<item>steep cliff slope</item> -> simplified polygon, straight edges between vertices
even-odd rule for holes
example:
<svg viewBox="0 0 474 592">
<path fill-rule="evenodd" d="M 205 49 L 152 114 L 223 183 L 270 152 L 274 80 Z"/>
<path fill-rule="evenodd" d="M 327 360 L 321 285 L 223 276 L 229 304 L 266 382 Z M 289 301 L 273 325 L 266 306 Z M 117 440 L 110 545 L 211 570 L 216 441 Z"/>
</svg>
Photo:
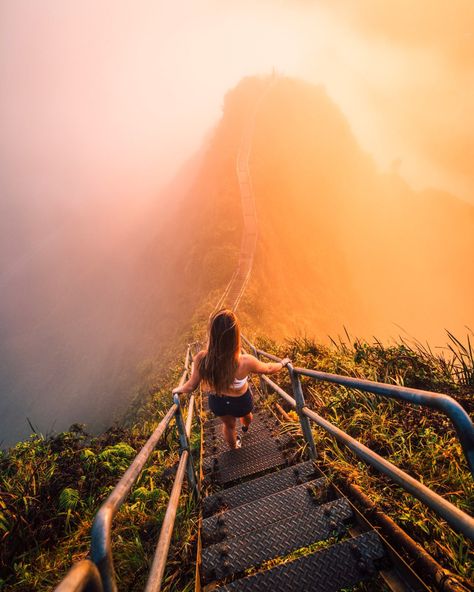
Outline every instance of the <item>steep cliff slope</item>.
<svg viewBox="0 0 474 592">
<path fill-rule="evenodd" d="M 83 212 L 62 214 L 61 223 L 54 223 L 45 237 L 34 237 L 41 248 L 2 275 L 0 369 L 2 437 L 7 444 L 27 433 L 26 415 L 43 431 L 81 421 L 98 430 L 110 421 L 110 410 L 124 410 L 135 385 L 152 381 L 158 367 L 174 357 L 196 326 L 201 327 L 235 269 L 243 225 L 235 163 L 244 123 L 269 79 L 252 77 L 244 79 L 224 97 L 222 116 L 195 157 L 185 165 L 173 184 L 154 202 L 140 209 L 131 198 L 125 208 L 109 202 Z M 259 222 L 259 239 L 251 280 L 239 311 L 247 331 L 257 331 L 276 338 L 303 333 L 319 338 L 342 332 L 344 326 L 359 336 L 387 338 L 399 334 L 399 324 L 418 338 L 444 343 L 444 327 L 457 332 L 473 320 L 472 279 L 469 268 L 474 250 L 474 208 L 452 196 L 434 191 L 415 192 L 396 174 L 381 174 L 358 144 L 344 116 L 322 88 L 280 76 L 267 93 L 256 118 L 250 166 Z"/>
<path fill-rule="evenodd" d="M 90 430 L 101 430 L 126 409 L 135 387 L 149 383 L 180 352 L 194 323 L 206 318 L 231 275 L 237 259 L 241 227 L 240 205 L 234 164 L 243 120 L 261 86 L 261 81 L 249 79 L 241 85 L 238 92 L 225 99 L 223 117 L 200 150 L 183 168 L 173 183 L 152 203 L 137 205 L 133 199 L 83 205 L 75 211 L 62 213 L 59 220 L 50 215 L 41 229 L 36 225 L 34 234 L 27 230 L 19 248 L 15 244 L 20 238 L 13 233 L 2 258 L 0 321 L 2 340 L 0 344 L 0 443 L 6 446 L 30 433 L 27 416 L 41 432 L 62 429 L 74 422 L 86 422 Z M 9 220 L 15 219 L 16 211 L 11 203 L 10 214 L 2 223 L 4 240 Z"/>
<path fill-rule="evenodd" d="M 276 335 L 304 333 L 319 337 L 342 332 L 344 326 L 359 336 L 386 338 L 400 334 L 399 324 L 418 339 L 445 344 L 444 328 L 459 332 L 474 319 L 472 275 L 468 272 L 474 252 L 474 206 L 437 190 L 413 191 L 398 174 L 382 174 L 376 168 L 371 158 L 359 147 L 347 121 L 322 88 L 282 77 L 272 88 L 259 115 L 255 134 L 251 168 L 259 218 L 260 238 L 253 279 L 241 307 L 250 313 L 257 311 L 254 327 Z"/>
</svg>

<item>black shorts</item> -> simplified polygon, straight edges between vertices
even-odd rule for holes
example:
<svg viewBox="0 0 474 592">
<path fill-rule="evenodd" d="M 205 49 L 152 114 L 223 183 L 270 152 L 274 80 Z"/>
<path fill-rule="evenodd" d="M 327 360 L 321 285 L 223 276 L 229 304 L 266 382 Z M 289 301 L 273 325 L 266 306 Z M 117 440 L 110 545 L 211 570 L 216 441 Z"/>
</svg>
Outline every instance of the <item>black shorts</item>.
<svg viewBox="0 0 474 592">
<path fill-rule="evenodd" d="M 252 411 L 253 407 L 253 398 L 249 387 L 244 394 L 239 396 L 234 396 L 218 395 L 210 393 L 208 398 L 210 410 L 217 416 L 224 416 L 228 415 L 236 417 L 243 417 Z"/>
</svg>

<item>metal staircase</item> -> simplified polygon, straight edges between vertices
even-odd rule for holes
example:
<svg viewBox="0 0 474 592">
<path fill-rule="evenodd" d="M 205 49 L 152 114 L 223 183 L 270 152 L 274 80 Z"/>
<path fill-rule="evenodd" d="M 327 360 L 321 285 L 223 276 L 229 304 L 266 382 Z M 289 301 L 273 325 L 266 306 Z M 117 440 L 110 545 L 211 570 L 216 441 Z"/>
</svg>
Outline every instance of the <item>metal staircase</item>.
<svg viewBox="0 0 474 592">
<path fill-rule="evenodd" d="M 351 502 L 331 484 L 312 461 L 292 463 L 291 438 L 279 436 L 278 421 L 260 406 L 247 433 L 242 435 L 243 447 L 235 450 L 228 450 L 215 419 L 207 419 L 203 429 L 203 460 L 204 488 L 212 492 L 202 500 L 202 522 L 201 583 L 205 590 L 250 592 L 335 591 L 369 580 L 373 590 L 418 591 L 434 589 L 426 585 L 376 529 L 365 520 Z M 463 590 L 453 582 L 451 590 Z"/>
<path fill-rule="evenodd" d="M 427 590 L 466 591 L 464 587 L 403 533 L 401 539 L 430 569 L 421 579 L 402 558 L 380 529 L 376 529 L 356 507 L 322 472 L 313 460 L 295 463 L 291 438 L 279 433 L 278 422 L 262 404 L 264 399 L 254 390 L 258 408 L 240 449 L 228 450 L 220 431 L 219 419 L 209 418 L 202 424 L 202 482 L 199 492 L 189 445 L 195 399 L 191 394 L 185 423 L 181 413 L 182 402 L 176 396 L 172 405 L 132 464 L 97 513 L 92 530 L 91 560 L 85 560 L 74 566 L 55 592 L 103 591 L 110 592 L 118 590 L 114 572 L 111 542 L 112 521 L 171 420 L 175 419 L 180 437 L 181 455 L 146 588 L 147 592 L 161 590 L 182 485 L 186 474 L 191 489 L 198 499 L 205 492 L 202 502 L 201 544 L 198 548 L 196 589 L 241 590 L 270 590 L 290 592 L 294 590 L 339 590 L 365 580 L 376 581 L 374 590 L 417 591 Z M 262 381 L 297 411 L 309 453 L 314 458 L 316 451 L 306 421 L 313 420 L 367 462 L 390 477 L 448 521 L 452 528 L 474 541 L 474 519 L 306 407 L 298 376 L 318 372 L 289 365 L 294 398 L 265 375 Z M 474 427 L 467 413 L 451 397 L 351 378 L 354 387 L 414 403 L 438 408 L 451 418 L 458 432 L 463 434 L 462 444 L 468 463 L 474 451 Z M 184 371 L 180 383 L 184 382 L 190 370 L 191 355 L 188 347 Z M 349 377 L 330 375 L 332 381 L 344 384 Z M 256 354 L 276 359 L 273 355 L 251 346 Z M 207 404 L 203 396 L 201 415 L 205 415 Z"/>
<path fill-rule="evenodd" d="M 317 414 L 306 406 L 300 376 L 331 382 L 413 404 L 436 408 L 450 418 L 454 425 L 470 469 L 474 474 L 474 427 L 468 415 L 458 403 L 444 395 L 318 372 L 312 369 L 296 368 L 288 364 L 292 393 L 288 393 L 267 377 L 261 377 L 264 388 L 272 391 L 297 412 L 310 459 L 295 463 L 291 439 L 279 433 L 278 422 L 265 408 L 255 389 L 257 412 L 240 449 L 228 451 L 220 430 L 220 420 L 209 418 L 202 424 L 202 482 L 199 488 L 189 443 L 196 399 L 190 396 L 185 423 L 182 414 L 183 402 L 176 395 L 170 408 L 132 464 L 97 513 L 92 532 L 91 558 L 75 564 L 55 592 L 114 592 L 118 590 L 114 569 L 111 542 L 112 519 L 129 493 L 169 423 L 176 421 L 180 440 L 181 455 L 145 592 L 158 592 L 161 588 L 182 485 L 186 475 L 190 488 L 202 503 L 201 539 L 197 549 L 196 589 L 247 592 L 326 592 L 346 589 L 365 581 L 375 590 L 411 591 L 436 590 L 458 592 L 467 590 L 394 525 L 389 524 L 399 541 L 416 556 L 412 563 L 423 567 L 416 574 L 390 542 L 324 474 L 314 462 L 317 453 L 312 434 L 311 421 L 331 435 L 342 445 L 349 447 L 359 458 L 390 478 L 440 515 L 457 531 L 474 541 L 474 519 Z M 237 308 L 249 279 L 257 240 L 257 219 L 249 166 L 249 159 L 256 114 L 267 92 L 276 81 L 272 79 L 257 100 L 244 130 L 236 165 L 241 197 L 244 225 L 239 264 L 215 308 Z M 246 341 L 246 346 L 258 357 L 279 361 L 276 357 Z M 188 346 L 180 385 L 187 379 L 191 366 L 191 350 Z M 201 399 L 201 415 L 207 412 L 207 400 Z M 381 524 L 390 523 L 388 517 L 382 516 Z"/>
</svg>

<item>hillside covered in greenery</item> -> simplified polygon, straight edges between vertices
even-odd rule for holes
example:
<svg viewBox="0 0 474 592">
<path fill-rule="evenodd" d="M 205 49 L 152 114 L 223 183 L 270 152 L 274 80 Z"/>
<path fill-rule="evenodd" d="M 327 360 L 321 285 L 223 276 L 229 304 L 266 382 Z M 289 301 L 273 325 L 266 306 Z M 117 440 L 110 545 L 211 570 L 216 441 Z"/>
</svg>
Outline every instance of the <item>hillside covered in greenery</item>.
<svg viewBox="0 0 474 592">
<path fill-rule="evenodd" d="M 93 437 L 87 434 L 84 425 L 73 425 L 69 430 L 50 437 L 35 434 L 0 457 L 0 590 L 50 590 L 57 585 L 72 564 L 88 555 L 90 543 L 90 531 L 95 513 L 123 474 L 169 408 L 171 386 L 177 382 L 183 368 L 177 367 L 175 372 L 169 370 L 151 390 L 137 392 L 137 399 L 119 425 L 112 426 L 101 435 Z M 148 562 L 152 557 L 171 489 L 179 453 L 176 430 L 173 424 L 158 444 L 147 467 L 143 472 L 128 499 L 114 519 L 114 560 L 121 589 L 142 590 L 148 571 Z M 176 527 L 176 542 L 170 564 L 174 562 L 188 566 L 185 571 L 170 572 L 168 589 L 183 590 L 193 575 L 194 548 L 197 511 L 191 497 L 184 487 Z M 192 441 L 194 449 L 200 443 L 195 430 Z"/>
<path fill-rule="evenodd" d="M 235 164 L 242 128 L 268 79 L 254 77 L 244 79 L 224 97 L 222 117 L 203 145 L 133 232 L 109 243 L 101 233 L 108 216 L 84 223 L 87 231 L 68 233 L 68 251 L 47 247 L 44 266 L 17 276 L 7 295 L 0 378 L 4 446 L 13 445 L 0 456 L 0 588 L 13 591 L 48 590 L 60 580 L 72 563 L 88 555 L 92 517 L 170 405 L 170 391 L 177 381 L 185 344 L 204 335 L 207 318 L 235 269 L 243 226 Z M 276 81 L 257 114 L 250 165 L 259 223 L 259 239 L 252 276 L 238 311 L 245 333 L 276 353 L 289 356 L 301 366 L 451 394 L 472 414 L 474 381 L 472 344 L 462 337 L 473 315 L 472 276 L 466 272 L 474 247 L 474 208 L 452 196 L 432 190 L 414 192 L 398 173 L 381 173 L 359 146 L 343 114 L 321 87 L 282 77 Z M 451 425 L 437 413 L 408 408 L 351 389 L 304 382 L 309 406 L 468 512 L 474 505 L 472 481 Z M 170 491 L 179 450 L 173 428 L 158 446 L 151 462 L 114 522 L 114 553 L 121 589 L 142 590 Z M 342 475 L 354 480 L 443 565 L 466 579 L 472 578 L 472 547 L 420 504 L 358 462 L 315 428 L 321 465 L 335 477 Z M 165 588 L 182 592 L 192 589 L 198 509 L 184 490 Z M 31 417 L 34 425 L 56 426 L 18 442 L 16 422 Z M 400 324 L 433 346 L 389 340 Z M 305 452 L 297 421 L 282 420 L 281 430 L 295 435 L 295 455 Z M 99 257 L 87 237 L 91 228 L 105 241 Z M 436 348 L 448 339 L 452 349 L 443 357 Z M 38 287 L 37 299 L 28 298 L 28 286 Z M 354 337 L 336 338 L 345 325 Z M 53 276 L 55 290 L 42 289 Z M 443 333 L 448 326 L 460 340 Z M 44 313 L 41 322 L 33 323 L 38 311 Z"/>
<path fill-rule="evenodd" d="M 474 250 L 474 205 L 432 188 L 417 192 L 406 183 L 401 172 L 379 170 L 370 155 L 361 148 L 344 114 L 322 87 L 281 76 L 272 87 L 260 109 L 255 128 L 251 161 L 251 171 L 258 215 L 259 237 L 253 275 L 242 304 L 263 333 L 279 339 L 283 336 L 305 335 L 319 339 L 342 332 L 344 325 L 356 336 L 370 339 L 374 336 L 385 341 L 403 332 L 434 345 L 444 345 L 444 328 L 461 335 L 474 317 L 472 274 L 467 273 Z"/>
<path fill-rule="evenodd" d="M 36 236 L 30 255 L 14 253 L 5 234 L 0 261 L 9 271 L 2 291 L 0 361 L 0 426 L 4 447 L 28 434 L 27 416 L 39 431 L 61 430 L 73 422 L 86 422 L 97 434 L 107 427 L 112 406 L 120 417 L 126 409 L 135 386 L 142 386 L 145 373 L 161 361 L 165 367 L 175 359 L 195 327 L 204 322 L 235 269 L 243 226 L 236 166 L 242 132 L 268 77 L 247 77 L 224 96 L 221 119 L 164 192 L 141 210 L 133 200 L 120 212 L 113 203 L 99 203 L 93 211 L 51 212 L 51 219 L 41 221 L 45 237 Z M 403 331 L 436 345 L 443 345 L 445 327 L 459 335 L 474 316 L 472 275 L 467 273 L 474 250 L 474 206 L 436 190 L 413 191 L 398 173 L 382 173 L 360 147 L 344 115 L 322 88 L 292 78 L 277 77 L 259 108 L 254 127 L 250 166 L 258 219 L 258 244 L 252 276 L 239 311 L 248 326 L 277 339 L 300 334 L 321 339 L 341 332 L 344 325 L 360 337 L 387 340 Z M 14 204 L 5 204 L 5 218 L 20 228 Z M 22 262 L 12 270 L 6 264 L 9 254 Z"/>
<path fill-rule="evenodd" d="M 180 370 L 178 365 L 175 372 L 168 372 L 147 392 L 141 392 L 123 422 L 97 437 L 89 437 L 82 426 L 72 426 L 70 431 L 48 438 L 36 436 L 18 444 L 0 459 L 1 590 L 9 591 L 50 590 L 61 578 L 73 562 L 87 556 L 93 516 L 170 405 L 170 390 L 177 382 Z M 385 400 L 353 389 L 305 381 L 304 388 L 308 405 L 330 421 L 432 488 L 465 511 L 470 512 L 474 503 L 472 478 L 450 421 L 436 412 Z M 452 344 L 458 358 L 450 362 L 423 349 L 401 343 L 386 348 L 379 342 L 339 340 L 327 345 L 306 339 L 293 339 L 280 344 L 259 339 L 260 346 L 282 356 L 288 354 L 296 364 L 321 370 L 447 393 L 457 399 L 471 414 L 474 410 L 474 370 L 472 354 L 460 344 Z M 319 455 L 318 463 L 337 484 L 348 478 L 357 485 L 446 568 L 457 574 L 467 582 L 473 578 L 473 549 L 464 537 L 453 532 L 444 521 L 387 479 L 381 477 L 315 426 L 314 435 Z M 113 533 L 115 561 L 121 589 L 143 590 L 171 488 L 178 457 L 177 436 L 173 427 L 158 445 L 150 463 L 114 521 Z M 166 579 L 166 590 L 185 591 L 194 587 L 198 508 L 185 488 L 182 495 Z M 290 412 L 291 422 L 279 416 L 281 432 L 294 435 L 294 459 L 304 456 L 305 447 L 296 415 Z M 199 426 L 195 424 L 192 441 L 195 454 L 199 458 Z M 266 402 L 272 410 L 276 395 L 270 395 Z M 280 384 L 289 389 L 289 382 L 283 378 Z"/>
</svg>

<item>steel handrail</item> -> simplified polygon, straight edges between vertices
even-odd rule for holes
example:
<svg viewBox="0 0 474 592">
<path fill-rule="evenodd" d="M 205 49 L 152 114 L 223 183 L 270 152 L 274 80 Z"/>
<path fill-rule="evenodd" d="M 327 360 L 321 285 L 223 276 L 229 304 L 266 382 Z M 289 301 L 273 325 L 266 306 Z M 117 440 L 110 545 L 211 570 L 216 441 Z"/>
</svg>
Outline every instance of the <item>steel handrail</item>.
<svg viewBox="0 0 474 592">
<path fill-rule="evenodd" d="M 381 472 L 387 475 L 417 498 L 444 518 L 455 529 L 474 541 L 474 519 L 436 493 L 352 437 L 342 430 L 320 416 L 305 405 L 302 409 L 305 416 L 312 420 L 342 443 L 349 447 L 356 455 Z M 263 374 L 264 382 L 279 394 L 293 407 L 297 407 L 296 400 L 287 393 L 278 385 Z"/>
<path fill-rule="evenodd" d="M 91 553 L 92 559 L 100 571 L 104 587 L 104 592 L 117 592 L 117 587 L 111 547 L 111 534 L 112 520 L 131 489 L 171 420 L 175 415 L 178 409 L 177 405 L 173 404 L 167 413 L 116 486 L 107 499 L 102 505 L 95 517 L 92 528 Z"/>
<path fill-rule="evenodd" d="M 194 473 L 193 461 L 189 443 L 192 421 L 194 405 L 194 394 L 190 398 L 187 416 L 186 425 L 184 424 L 180 410 L 179 395 L 174 395 L 174 400 L 178 407 L 176 415 L 177 424 L 180 437 L 181 451 L 181 455 L 175 479 L 161 528 L 159 539 L 157 544 L 153 561 L 146 586 L 145 592 L 160 592 L 163 578 L 177 511 L 182 486 L 184 479 L 185 471 L 187 474 L 189 483 L 192 488 L 196 498 L 199 499 L 196 477 Z"/>
<path fill-rule="evenodd" d="M 434 392 L 383 383 L 317 371 L 300 367 L 292 367 L 293 372 L 298 375 L 305 376 L 321 381 L 330 382 L 376 394 L 385 397 L 401 401 L 405 401 L 417 405 L 435 409 L 449 418 L 453 424 L 471 473 L 474 477 L 474 425 L 468 414 L 462 406 L 450 396 Z M 274 361 L 281 361 L 281 358 L 263 350 L 257 348 L 244 337 L 242 338 L 258 354 Z"/>
<path fill-rule="evenodd" d="M 190 437 L 192 425 L 195 401 L 195 395 L 191 394 L 190 400 L 189 402 L 185 428 L 187 438 L 189 439 Z"/>
<path fill-rule="evenodd" d="M 190 438 L 193 416 L 194 411 L 195 397 L 194 393 L 191 393 L 188 409 L 185 428 L 186 436 L 188 439 Z M 194 362 L 191 353 L 191 345 L 189 345 L 187 351 L 186 357 L 185 368 L 188 372 L 189 377 L 192 373 Z"/>
<path fill-rule="evenodd" d="M 474 425 L 464 408 L 454 399 L 447 395 L 424 390 L 398 386 L 361 379 L 356 379 L 297 367 L 293 370 L 300 375 L 311 377 L 317 380 L 335 383 L 401 401 L 405 401 L 417 405 L 434 409 L 446 415 L 451 421 L 454 427 L 471 471 L 474 476 Z"/>
<path fill-rule="evenodd" d="M 173 417 L 175 417 L 180 438 L 181 456 L 178 471 L 178 477 L 182 466 L 188 469 L 188 478 L 195 493 L 197 493 L 196 484 L 189 443 L 194 407 L 194 395 L 191 395 L 190 402 L 185 426 L 182 417 L 179 398 L 175 395 L 173 403 L 152 434 L 97 513 L 93 523 L 91 536 L 91 553 L 92 561 L 87 559 L 73 566 L 66 576 L 56 588 L 55 592 L 117 592 L 117 587 L 111 545 L 111 534 L 112 520 L 129 493 Z M 184 363 L 185 369 L 179 381 L 179 386 L 183 385 L 189 373 L 192 362 L 190 347 L 188 346 Z M 178 486 L 180 492 L 182 484 L 182 478 L 180 484 L 174 484 L 173 493 Z M 169 516 L 170 501 L 168 505 L 166 516 Z M 163 557 L 165 562 L 169 544 Z M 159 556 L 160 543 L 155 555 Z M 159 590 L 161 583 L 161 578 L 157 585 Z M 171 529 L 175 523 L 173 518 Z M 174 516 L 177 511 L 174 507 Z"/>
<path fill-rule="evenodd" d="M 178 468 L 169 501 L 163 521 L 158 542 L 146 587 L 144 592 L 158 592 L 161 588 L 162 581 L 166 565 L 167 558 L 176 516 L 179 499 L 186 469 L 188 463 L 189 451 L 185 450 L 182 454 L 179 463 Z"/>
<path fill-rule="evenodd" d="M 55 589 L 55 592 L 103 592 L 103 589 L 100 574 L 95 564 L 88 558 L 77 563 L 70 569 L 65 577 Z"/>
</svg>

